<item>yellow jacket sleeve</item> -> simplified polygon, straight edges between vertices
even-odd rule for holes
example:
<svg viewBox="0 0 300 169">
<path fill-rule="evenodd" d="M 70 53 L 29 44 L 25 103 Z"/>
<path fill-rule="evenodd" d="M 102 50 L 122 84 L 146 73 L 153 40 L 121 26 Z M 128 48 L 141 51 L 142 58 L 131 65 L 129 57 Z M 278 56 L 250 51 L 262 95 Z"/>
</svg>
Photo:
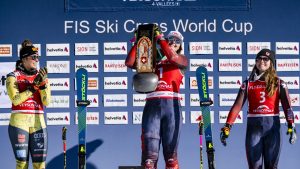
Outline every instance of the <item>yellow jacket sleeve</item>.
<svg viewBox="0 0 300 169">
<path fill-rule="evenodd" d="M 41 90 L 39 90 L 41 98 L 43 105 L 48 106 L 51 100 L 51 91 L 49 83 L 48 85 L 48 80 L 46 80 L 46 88 Z"/>
<path fill-rule="evenodd" d="M 33 95 L 32 91 L 26 90 L 20 93 L 18 88 L 16 78 L 13 76 L 9 76 L 6 80 L 6 87 L 8 94 L 9 97 L 12 102 L 12 104 L 16 106 L 22 103 L 27 100 L 27 99 Z"/>
</svg>

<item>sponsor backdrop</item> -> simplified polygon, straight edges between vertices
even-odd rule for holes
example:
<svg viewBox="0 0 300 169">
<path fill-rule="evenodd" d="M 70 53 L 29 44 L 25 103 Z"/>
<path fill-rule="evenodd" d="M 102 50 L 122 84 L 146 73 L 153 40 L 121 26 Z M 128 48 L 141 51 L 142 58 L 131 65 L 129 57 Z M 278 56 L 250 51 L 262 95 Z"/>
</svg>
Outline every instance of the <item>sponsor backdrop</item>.
<svg viewBox="0 0 300 169">
<path fill-rule="evenodd" d="M 81 67 L 88 69 L 90 78 L 88 84 L 88 98 L 91 102 L 87 113 L 88 168 L 95 169 L 116 169 L 119 165 L 135 166 L 140 164 L 140 140 L 142 111 L 145 103 L 145 95 L 136 93 L 132 88 L 132 76 L 136 73 L 125 67 L 124 60 L 131 46 L 130 40 L 136 27 L 140 24 L 147 23 L 157 23 L 165 34 L 172 30 L 181 31 L 184 37 L 184 53 L 189 59 L 189 67 L 182 86 L 183 125 L 179 148 L 179 157 L 181 169 L 193 169 L 199 167 L 198 119 L 201 114 L 199 106 L 199 99 L 195 77 L 195 71 L 198 66 L 203 64 L 207 66 L 209 75 L 210 96 L 214 102 L 211 113 L 212 117 L 217 169 L 236 169 L 247 168 L 247 164 L 244 145 L 245 131 L 247 120 L 247 105 L 241 111 L 232 130 L 227 147 L 221 145 L 219 139 L 219 131 L 226 119 L 230 107 L 234 102 L 238 89 L 253 68 L 255 55 L 261 48 L 270 48 L 277 52 L 277 60 L 276 64 L 279 76 L 285 81 L 290 91 L 298 131 L 300 126 L 299 91 L 299 50 L 300 32 L 299 11 L 300 1 L 296 0 L 288 1 L 275 0 L 255 1 L 245 0 L 220 2 L 216 0 L 205 3 L 199 0 L 116 0 L 106 1 L 50 0 L 43 1 L 31 0 L 26 1 L 2 0 L 0 4 L 0 68 L 0 130 L 1 136 L 0 147 L 1 165 L 13 169 L 15 164 L 12 150 L 8 138 L 7 127 L 10 115 L 10 104 L 5 87 L 6 74 L 13 70 L 17 59 L 21 42 L 27 38 L 31 39 L 40 50 L 40 67 L 48 66 L 50 84 L 52 88 L 52 100 L 45 113 L 48 126 L 49 149 L 47 158 L 48 168 L 62 168 L 63 164 L 61 133 L 62 126 L 67 126 L 68 168 L 76 168 L 77 164 L 77 113 L 75 105 L 76 96 L 75 71 Z M 285 134 L 286 128 L 283 112 L 281 115 L 283 141 L 279 168 L 291 169 L 298 167 L 300 152 L 300 140 L 294 145 L 288 145 L 288 138 Z M 161 153 L 158 168 L 163 169 L 163 157 Z M 204 160 L 206 166 L 206 154 Z"/>
</svg>

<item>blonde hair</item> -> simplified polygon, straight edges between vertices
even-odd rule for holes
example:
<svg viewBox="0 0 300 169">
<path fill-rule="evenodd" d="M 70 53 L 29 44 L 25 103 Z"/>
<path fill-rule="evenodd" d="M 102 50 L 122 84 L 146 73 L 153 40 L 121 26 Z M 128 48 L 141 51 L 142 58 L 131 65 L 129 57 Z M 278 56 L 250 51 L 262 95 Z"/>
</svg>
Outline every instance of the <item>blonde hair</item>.
<svg viewBox="0 0 300 169">
<path fill-rule="evenodd" d="M 278 79 L 277 74 L 275 68 L 273 64 L 270 64 L 270 67 L 265 71 L 263 76 L 264 76 L 266 84 L 266 88 L 267 94 L 269 97 L 273 96 L 273 95 L 275 92 L 278 86 Z M 249 79 L 253 79 L 256 72 L 257 74 L 258 72 L 258 70 L 255 64 L 254 68 L 253 68 L 251 73 Z"/>
</svg>

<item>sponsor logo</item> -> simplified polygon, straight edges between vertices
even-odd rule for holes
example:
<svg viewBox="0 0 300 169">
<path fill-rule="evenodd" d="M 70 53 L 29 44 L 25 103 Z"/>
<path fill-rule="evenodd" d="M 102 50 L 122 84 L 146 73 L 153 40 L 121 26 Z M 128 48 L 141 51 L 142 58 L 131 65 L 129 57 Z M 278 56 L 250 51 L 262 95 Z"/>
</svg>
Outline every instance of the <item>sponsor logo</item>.
<svg viewBox="0 0 300 169">
<path fill-rule="evenodd" d="M 47 134 L 45 133 L 34 133 L 34 136 L 33 134 L 34 139 L 36 139 L 47 138 Z"/>
<path fill-rule="evenodd" d="M 50 104 L 46 107 L 51 108 L 69 108 L 69 97 L 68 95 L 62 96 L 64 95 L 58 96 L 60 95 L 52 95 L 51 98 Z"/>
<path fill-rule="evenodd" d="M 104 77 L 104 89 L 127 89 L 128 87 L 127 77 Z"/>
<path fill-rule="evenodd" d="M 89 78 L 88 81 L 88 90 L 98 90 L 98 77 L 94 77 L 96 78 Z"/>
<path fill-rule="evenodd" d="M 223 89 L 228 88 L 232 89 L 236 88 L 240 88 L 240 87 L 242 83 L 241 80 L 242 82 L 242 77 L 240 76 L 219 76 L 219 86 L 220 90 L 222 87 Z"/>
<path fill-rule="evenodd" d="M 93 125 L 99 125 L 99 112 L 87 112 L 86 117 L 86 124 Z M 76 119 L 75 123 L 78 124 L 78 112 L 76 112 L 75 119 Z"/>
<path fill-rule="evenodd" d="M 47 125 L 70 125 L 70 113 L 68 112 L 64 113 L 47 113 Z"/>
<path fill-rule="evenodd" d="M 146 101 L 145 98 L 146 100 L 146 95 L 144 94 L 133 94 L 133 105 L 134 107 L 139 106 L 145 106 Z"/>
<path fill-rule="evenodd" d="M 87 69 L 88 72 L 98 72 L 98 60 L 75 60 L 75 70 L 76 72 L 79 68 L 83 68 Z"/>
<path fill-rule="evenodd" d="M 70 61 L 47 61 L 48 74 L 49 73 L 70 73 Z"/>
<path fill-rule="evenodd" d="M 104 112 L 104 124 L 128 124 L 128 112 Z"/>
<path fill-rule="evenodd" d="M 98 80 L 99 82 L 98 77 L 89 77 L 88 80 L 88 90 L 98 90 Z M 75 90 L 77 90 L 77 85 L 75 82 Z"/>
<path fill-rule="evenodd" d="M 242 59 L 219 59 L 219 71 L 242 71 Z"/>
<path fill-rule="evenodd" d="M 16 156 L 19 158 L 25 158 L 27 155 L 26 150 L 16 150 Z"/>
<path fill-rule="evenodd" d="M 225 93 L 227 94 L 220 94 L 219 96 L 220 102 L 220 106 L 232 106 L 234 104 L 237 94 L 231 94 Z"/>
<path fill-rule="evenodd" d="M 124 62 L 124 60 L 104 60 L 104 72 L 127 72 L 127 68 Z"/>
<path fill-rule="evenodd" d="M 258 106 L 254 111 L 253 109 L 253 112 L 258 113 L 264 113 L 266 112 L 271 113 L 275 111 L 273 110 L 272 110 L 266 105 L 262 105 Z"/>
<path fill-rule="evenodd" d="M 15 147 L 20 148 L 28 147 L 28 144 L 24 143 L 25 144 L 15 144 Z"/>
<path fill-rule="evenodd" d="M 276 42 L 276 54 L 284 54 L 295 55 L 299 55 L 299 42 Z"/>
<path fill-rule="evenodd" d="M 143 112 L 139 111 L 140 112 L 133 112 L 132 117 L 133 124 L 141 124 L 142 122 L 142 118 Z"/>
<path fill-rule="evenodd" d="M 260 50 L 265 49 L 271 49 L 271 43 L 269 42 L 248 42 L 247 45 L 247 54 L 252 54 L 256 55 Z"/>
<path fill-rule="evenodd" d="M 69 56 L 70 54 L 70 48 L 69 44 L 46 44 L 46 56 Z"/>
<path fill-rule="evenodd" d="M 99 53 L 98 47 L 98 43 L 75 43 L 75 55 L 98 55 Z"/>
<path fill-rule="evenodd" d="M 49 85 L 51 86 L 51 90 L 55 91 L 59 91 L 59 90 L 63 91 L 70 90 L 70 85 L 69 85 L 70 83 L 69 78 L 49 78 Z"/>
<path fill-rule="evenodd" d="M 240 42 L 219 42 L 218 45 L 218 53 L 221 54 L 227 55 L 230 54 L 234 55 L 238 55 L 242 54 L 242 47 L 241 49 L 242 43 Z"/>
<path fill-rule="evenodd" d="M 182 5 L 180 4 L 185 4 L 193 2 L 195 2 L 198 0 L 171 0 L 173 1 L 167 0 L 169 1 L 163 0 L 141 0 L 137 1 L 129 0 L 123 0 L 123 2 L 131 3 L 135 2 L 136 3 L 141 3 L 143 4 L 139 4 L 137 5 L 143 6 L 147 5 L 144 3 L 148 3 L 146 4 L 150 6 L 148 7 L 177 7 Z"/>
<path fill-rule="evenodd" d="M 167 82 L 160 80 L 159 82 L 158 80 L 157 88 L 162 89 L 171 90 L 173 88 L 172 85 L 173 84 L 167 84 Z"/>
<path fill-rule="evenodd" d="M 190 59 L 190 71 L 196 71 L 196 69 L 200 66 L 204 66 L 206 67 L 208 71 L 213 71 L 213 59 Z"/>
<path fill-rule="evenodd" d="M 2 56 L 6 57 L 10 56 L 11 58 L 12 54 L 12 45 L 10 44 L 3 44 L 1 45 L 0 46 L 0 57 L 2 57 Z"/>
<path fill-rule="evenodd" d="M 299 71 L 299 59 L 276 59 L 276 63 L 277 67 L 276 66 L 277 71 Z"/>
<path fill-rule="evenodd" d="M 213 54 L 213 42 L 190 42 L 189 45 L 190 54 Z"/>
<path fill-rule="evenodd" d="M 25 134 L 18 134 L 18 142 L 20 143 L 24 143 L 26 141 L 26 137 Z"/>
<path fill-rule="evenodd" d="M 104 107 L 122 107 L 127 106 L 127 95 L 125 94 L 105 94 L 104 97 Z"/>
<path fill-rule="evenodd" d="M 125 42 L 114 42 L 108 43 L 109 42 L 105 43 L 104 44 L 104 55 L 127 55 L 127 43 Z"/>
<path fill-rule="evenodd" d="M 43 148 L 42 150 L 40 149 L 44 147 L 44 144 L 39 142 L 38 144 L 37 142 L 37 147 L 39 148 L 38 151 L 40 151 L 44 150 Z M 36 148 L 35 150 L 37 150 Z"/>
</svg>

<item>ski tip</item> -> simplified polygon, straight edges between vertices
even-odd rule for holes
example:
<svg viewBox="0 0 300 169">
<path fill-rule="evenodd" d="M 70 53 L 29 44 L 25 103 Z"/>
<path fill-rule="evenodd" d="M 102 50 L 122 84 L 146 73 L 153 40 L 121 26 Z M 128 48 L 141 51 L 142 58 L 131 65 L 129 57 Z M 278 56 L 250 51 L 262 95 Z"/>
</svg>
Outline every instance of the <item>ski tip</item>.
<svg viewBox="0 0 300 169">
<path fill-rule="evenodd" d="M 84 68 L 80 68 L 76 71 L 77 73 L 82 72 L 86 72 L 88 71 Z"/>
<path fill-rule="evenodd" d="M 205 65 L 201 65 L 195 70 L 198 71 L 207 71 L 207 69 Z"/>
</svg>

